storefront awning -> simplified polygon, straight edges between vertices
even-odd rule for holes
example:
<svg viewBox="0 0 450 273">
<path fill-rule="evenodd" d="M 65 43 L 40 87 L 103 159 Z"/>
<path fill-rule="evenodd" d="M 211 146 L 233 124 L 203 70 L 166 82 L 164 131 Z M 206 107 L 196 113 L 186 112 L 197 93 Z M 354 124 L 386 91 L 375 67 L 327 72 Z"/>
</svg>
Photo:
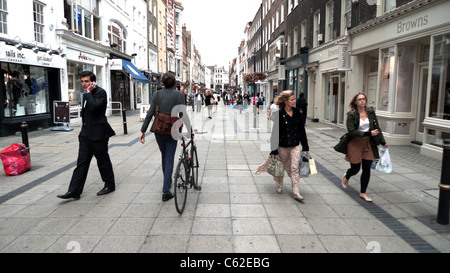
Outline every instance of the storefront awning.
<svg viewBox="0 0 450 273">
<path fill-rule="evenodd" d="M 130 62 L 126 60 L 120 59 L 113 59 L 110 64 L 110 69 L 113 70 L 122 70 L 123 67 L 127 72 L 129 72 L 132 77 L 138 82 L 145 83 L 150 83 L 150 82 L 139 70 L 135 65 Z"/>
<path fill-rule="evenodd" d="M 122 65 L 131 75 L 137 82 L 147 83 L 151 83 L 150 82 L 139 70 L 139 69 L 130 62 L 125 60 L 122 60 Z"/>
</svg>

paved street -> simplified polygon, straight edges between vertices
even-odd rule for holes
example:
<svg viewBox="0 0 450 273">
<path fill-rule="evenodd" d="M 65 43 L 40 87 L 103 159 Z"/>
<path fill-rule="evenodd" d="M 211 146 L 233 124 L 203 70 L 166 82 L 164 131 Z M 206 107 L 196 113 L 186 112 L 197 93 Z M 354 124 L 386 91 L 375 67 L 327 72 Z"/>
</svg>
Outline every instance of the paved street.
<svg viewBox="0 0 450 273">
<path fill-rule="evenodd" d="M 79 124 L 72 124 L 73 132 L 56 132 L 46 129 L 30 133 L 32 170 L 18 177 L 7 177 L 2 170 L 0 176 L 0 253 L 67 253 L 72 251 L 85 253 L 124 252 L 139 253 L 338 253 L 342 252 L 361 253 L 376 252 L 389 253 L 450 252 L 450 226 L 436 224 L 441 168 L 441 161 L 420 155 L 417 146 L 392 146 L 393 172 L 387 175 L 373 170 L 367 193 L 375 202 L 367 203 L 359 197 L 359 174 L 350 180 L 350 186 L 344 190 L 341 186 L 341 179 L 349 164 L 332 148 L 344 132 L 343 128 L 321 122 L 317 123 L 307 122 L 310 153 L 316 160 L 318 174 L 300 180 L 300 191 L 306 199 L 302 204 L 292 198 L 292 188 L 289 179 L 285 176 L 283 193 L 278 195 L 272 177 L 266 173 L 255 175 L 256 168 L 265 161 L 269 153 L 266 109 L 255 119 L 251 108 L 245 110 L 242 114 L 228 106 L 221 104 L 212 119 L 208 119 L 206 108 L 200 114 L 188 109 L 192 124 L 200 133 L 196 135 L 199 154 L 201 192 L 189 191 L 186 211 L 180 216 L 176 211 L 173 199 L 167 202 L 161 202 L 162 178 L 160 155 L 154 136 L 149 133 L 145 146 L 138 141 L 141 123 L 138 112 L 127 112 L 128 135 L 124 135 L 121 116 L 113 116 L 108 119 L 118 135 L 110 139 L 110 153 L 115 172 L 117 188 L 115 192 L 101 197 L 95 195 L 103 186 L 94 158 L 84 192 L 78 201 L 65 201 L 55 196 L 66 192 L 77 159 Z M 0 138 L 0 150 L 21 140 L 21 135 Z"/>
</svg>

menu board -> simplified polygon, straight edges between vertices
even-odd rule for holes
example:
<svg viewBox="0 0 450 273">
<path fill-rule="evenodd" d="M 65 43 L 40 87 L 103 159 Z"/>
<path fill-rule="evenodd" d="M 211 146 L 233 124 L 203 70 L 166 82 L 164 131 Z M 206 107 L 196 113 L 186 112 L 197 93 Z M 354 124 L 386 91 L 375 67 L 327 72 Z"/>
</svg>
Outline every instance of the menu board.
<svg viewBox="0 0 450 273">
<path fill-rule="evenodd" d="M 69 124 L 70 122 L 70 103 L 68 102 L 58 101 L 54 101 L 54 123 L 57 124 Z"/>
</svg>

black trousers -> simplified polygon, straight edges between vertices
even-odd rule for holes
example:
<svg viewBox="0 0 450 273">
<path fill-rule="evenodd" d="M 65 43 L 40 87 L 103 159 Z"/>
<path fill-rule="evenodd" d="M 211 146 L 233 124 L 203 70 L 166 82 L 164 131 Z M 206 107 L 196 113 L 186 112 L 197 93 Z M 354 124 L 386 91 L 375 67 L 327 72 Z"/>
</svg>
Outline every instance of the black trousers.
<svg viewBox="0 0 450 273">
<path fill-rule="evenodd" d="M 74 171 L 72 177 L 69 187 L 68 191 L 77 194 L 82 194 L 88 173 L 89 168 L 93 155 L 97 161 L 97 165 L 101 175 L 102 180 L 104 181 L 106 186 L 114 188 L 115 186 L 115 181 L 113 169 L 111 161 L 109 155 L 108 150 L 108 146 L 109 138 L 97 141 L 90 141 L 83 137 L 79 136 L 79 150 L 77 162 L 77 166 Z"/>
</svg>

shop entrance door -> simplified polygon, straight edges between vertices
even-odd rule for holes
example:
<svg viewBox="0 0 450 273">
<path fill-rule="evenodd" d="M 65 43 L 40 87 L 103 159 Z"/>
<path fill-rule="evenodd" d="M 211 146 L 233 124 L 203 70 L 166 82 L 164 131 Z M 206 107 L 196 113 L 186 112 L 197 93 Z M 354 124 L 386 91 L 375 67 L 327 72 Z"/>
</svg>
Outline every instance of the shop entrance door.
<svg viewBox="0 0 450 273">
<path fill-rule="evenodd" d="M 338 116 L 339 102 L 340 101 L 338 96 L 339 92 L 339 85 L 340 79 L 339 75 L 331 75 L 333 76 L 328 76 L 328 77 L 325 96 L 325 120 L 327 120 L 333 123 L 337 123 Z"/>
<path fill-rule="evenodd" d="M 417 122 L 416 127 L 416 134 L 415 139 L 418 143 L 422 143 L 423 141 L 424 128 L 423 123 L 425 116 L 426 95 L 427 91 L 428 77 L 428 65 L 424 65 L 419 67 L 420 74 L 418 96 L 418 103 L 416 121 Z"/>
</svg>

